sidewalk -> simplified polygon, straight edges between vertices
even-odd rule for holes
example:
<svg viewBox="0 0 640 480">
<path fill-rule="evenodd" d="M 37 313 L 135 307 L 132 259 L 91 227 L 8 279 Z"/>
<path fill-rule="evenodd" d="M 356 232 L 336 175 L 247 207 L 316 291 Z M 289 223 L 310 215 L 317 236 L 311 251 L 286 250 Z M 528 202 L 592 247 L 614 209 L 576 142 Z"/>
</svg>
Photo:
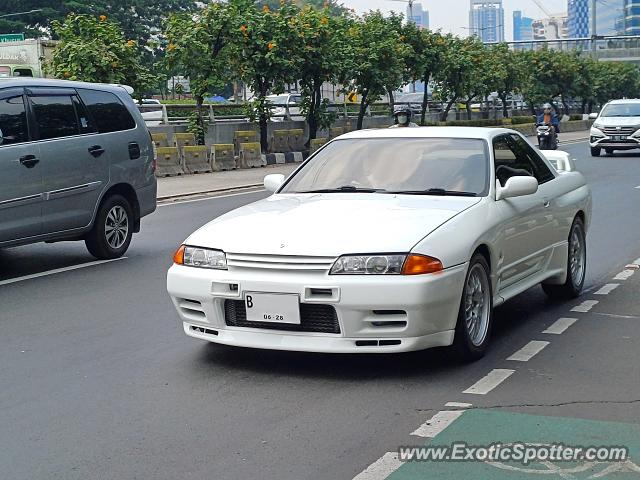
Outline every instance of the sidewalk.
<svg viewBox="0 0 640 480">
<path fill-rule="evenodd" d="M 280 173 L 287 176 L 301 164 L 276 165 L 259 168 L 217 172 L 212 173 L 158 178 L 158 200 L 170 200 L 177 197 L 217 193 L 246 188 L 257 188 L 262 187 L 264 175 Z M 580 132 L 572 132 L 560 135 L 560 150 L 563 142 L 572 142 L 587 139 L 588 131 Z"/>
</svg>

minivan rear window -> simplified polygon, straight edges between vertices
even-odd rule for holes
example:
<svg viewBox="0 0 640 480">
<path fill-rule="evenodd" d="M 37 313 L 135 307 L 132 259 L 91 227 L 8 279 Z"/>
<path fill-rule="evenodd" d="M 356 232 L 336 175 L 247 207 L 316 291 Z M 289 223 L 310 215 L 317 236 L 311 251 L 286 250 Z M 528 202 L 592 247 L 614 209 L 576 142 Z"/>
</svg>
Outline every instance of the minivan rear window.
<svg viewBox="0 0 640 480">
<path fill-rule="evenodd" d="M 100 133 L 106 133 L 132 129 L 136 126 L 135 121 L 125 106 L 116 95 L 109 92 L 95 90 L 81 89 L 77 89 L 82 100 L 88 109 Z"/>
</svg>

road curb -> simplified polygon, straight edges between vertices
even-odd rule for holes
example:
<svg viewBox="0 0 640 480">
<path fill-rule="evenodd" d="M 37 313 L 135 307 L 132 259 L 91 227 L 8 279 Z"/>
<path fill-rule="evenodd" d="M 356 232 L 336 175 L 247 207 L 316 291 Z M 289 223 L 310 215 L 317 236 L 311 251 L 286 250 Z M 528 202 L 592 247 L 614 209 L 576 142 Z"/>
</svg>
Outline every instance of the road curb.
<svg viewBox="0 0 640 480">
<path fill-rule="evenodd" d="M 238 191 L 248 190 L 263 187 L 262 183 L 257 184 L 239 185 L 236 186 L 204 191 L 193 192 L 178 194 L 162 196 L 157 197 L 157 201 L 160 203 L 164 203 L 178 200 L 183 198 L 187 199 L 199 196 L 216 196 L 217 194 L 232 193 Z"/>
</svg>

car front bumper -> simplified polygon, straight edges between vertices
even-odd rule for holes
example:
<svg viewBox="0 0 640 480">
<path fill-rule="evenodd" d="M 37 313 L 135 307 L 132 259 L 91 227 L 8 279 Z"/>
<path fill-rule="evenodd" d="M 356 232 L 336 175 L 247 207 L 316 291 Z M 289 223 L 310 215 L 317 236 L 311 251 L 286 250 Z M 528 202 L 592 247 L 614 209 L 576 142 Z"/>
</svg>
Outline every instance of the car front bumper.
<svg viewBox="0 0 640 480">
<path fill-rule="evenodd" d="M 627 136 L 626 140 L 614 140 L 611 136 L 607 135 L 602 131 L 592 127 L 590 133 L 589 143 L 591 148 L 609 148 L 617 150 L 627 150 L 640 148 L 640 136 L 635 136 L 635 133 Z"/>
<path fill-rule="evenodd" d="M 280 350 L 335 353 L 402 352 L 450 345 L 453 341 L 454 333 L 467 266 L 463 264 L 435 274 L 412 276 L 388 275 L 329 276 L 325 273 L 244 269 L 221 271 L 173 265 L 168 272 L 167 288 L 187 335 L 216 343 L 247 347 Z M 306 307 L 330 306 L 335 309 L 339 333 L 327 333 L 279 330 L 276 323 L 267 328 L 248 326 L 232 326 L 227 324 L 225 302 L 235 302 L 240 306 L 246 292 L 283 293 L 299 295 L 300 303 Z"/>
</svg>

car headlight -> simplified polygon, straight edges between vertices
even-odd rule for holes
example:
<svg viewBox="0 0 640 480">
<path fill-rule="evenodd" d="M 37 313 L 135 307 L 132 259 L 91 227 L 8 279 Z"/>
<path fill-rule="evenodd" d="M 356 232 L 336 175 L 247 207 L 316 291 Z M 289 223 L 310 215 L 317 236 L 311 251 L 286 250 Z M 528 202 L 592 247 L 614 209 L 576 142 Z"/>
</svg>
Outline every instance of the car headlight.
<svg viewBox="0 0 640 480">
<path fill-rule="evenodd" d="M 227 270 L 227 265 L 226 256 L 224 252 L 220 250 L 211 249 L 181 245 L 173 257 L 174 263 L 181 265 L 194 267 L 214 269 Z"/>
<path fill-rule="evenodd" d="M 433 273 L 443 270 L 442 263 L 437 259 L 428 256 L 413 254 L 394 254 L 390 255 L 380 254 L 381 255 L 372 254 L 370 255 L 344 255 L 337 259 L 330 271 L 330 275 L 381 275 L 385 274 L 406 275 L 411 275 Z"/>
<path fill-rule="evenodd" d="M 592 126 L 597 129 L 602 130 L 604 128 L 603 125 L 596 123 L 595 122 Z"/>
</svg>

